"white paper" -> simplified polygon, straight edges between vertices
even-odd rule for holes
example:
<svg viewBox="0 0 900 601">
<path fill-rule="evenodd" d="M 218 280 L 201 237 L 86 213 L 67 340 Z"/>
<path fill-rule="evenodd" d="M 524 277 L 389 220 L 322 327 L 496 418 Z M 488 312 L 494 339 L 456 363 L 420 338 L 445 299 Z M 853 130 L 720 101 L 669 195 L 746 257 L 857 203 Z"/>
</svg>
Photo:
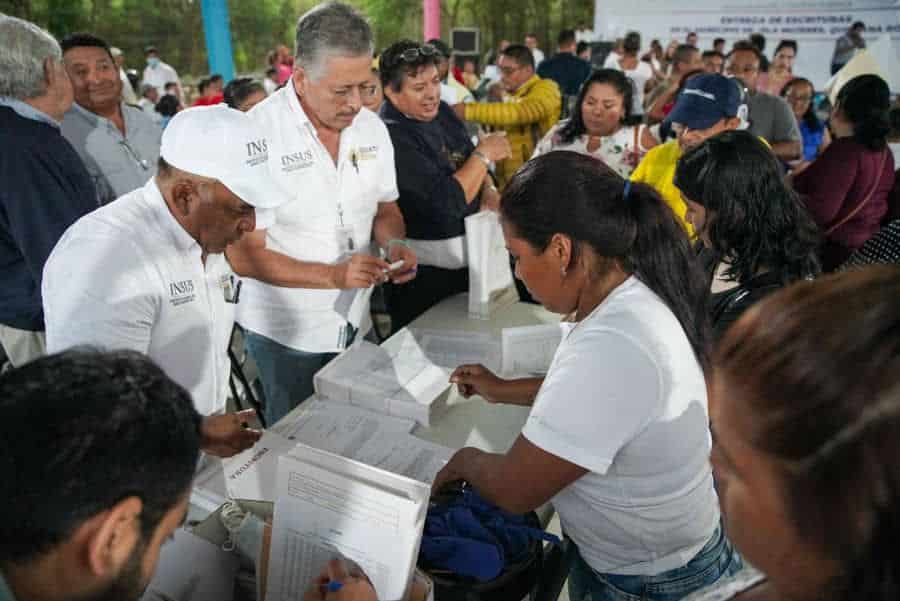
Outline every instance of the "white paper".
<svg viewBox="0 0 900 601">
<path fill-rule="evenodd" d="M 517 376 L 537 376 L 546 374 L 564 334 L 570 324 L 560 323 L 510 328 L 504 328 L 501 333 L 502 347 L 502 372 L 506 377 Z"/>
<path fill-rule="evenodd" d="M 468 364 L 481 364 L 495 371 L 500 368 L 500 344 L 491 334 L 480 332 L 469 332 L 454 330 L 421 330 L 417 329 L 408 336 L 415 336 L 415 340 L 428 359 L 438 366 L 451 369 Z"/>
<path fill-rule="evenodd" d="M 228 497 L 242 499 L 275 502 L 277 464 L 278 457 L 288 452 L 300 443 L 353 458 L 374 437 L 390 438 L 409 435 L 415 425 L 415 421 L 382 415 L 353 406 L 310 400 L 306 409 L 293 421 L 282 421 L 266 432 L 253 447 L 229 459 L 212 461 L 195 479 L 191 502 L 210 511 L 215 511 Z"/>
<path fill-rule="evenodd" d="M 266 601 L 295 601 L 302 598 L 305 590 L 329 560 L 337 556 L 343 556 L 357 563 L 372 581 L 379 599 L 396 600 L 403 599 L 412 579 L 430 491 L 428 486 L 355 462 L 301 445 L 293 452 L 280 460 Z"/>
<path fill-rule="evenodd" d="M 392 473 L 399 474 L 420 482 L 431 484 L 439 470 L 444 467 L 454 453 L 452 449 L 420 439 L 410 434 L 394 435 L 380 433 L 369 440 L 351 457 L 365 464 L 383 469 Z"/>
<path fill-rule="evenodd" d="M 314 385 L 318 398 L 348 403 L 388 415 L 413 419 L 428 426 L 433 415 L 441 410 L 446 399 L 444 393 L 449 387 L 449 371 L 434 365 L 417 345 L 408 345 L 395 351 L 364 341 L 344 352 L 314 376 Z"/>
<path fill-rule="evenodd" d="M 509 262 L 509 254 L 505 247 L 505 242 L 497 213 L 490 211 L 482 211 L 464 218 L 469 266 L 469 316 L 481 319 L 487 319 L 494 308 L 513 302 L 517 299 Z"/>
</svg>

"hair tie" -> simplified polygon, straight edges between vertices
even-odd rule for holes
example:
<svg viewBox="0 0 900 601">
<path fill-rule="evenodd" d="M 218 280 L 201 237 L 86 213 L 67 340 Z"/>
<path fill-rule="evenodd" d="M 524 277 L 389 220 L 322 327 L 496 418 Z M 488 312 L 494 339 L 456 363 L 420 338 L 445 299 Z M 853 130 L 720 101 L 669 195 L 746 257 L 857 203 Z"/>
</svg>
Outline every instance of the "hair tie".
<svg viewBox="0 0 900 601">
<path fill-rule="evenodd" d="M 623 194 L 623 200 L 627 200 L 629 196 L 631 190 L 631 186 L 632 182 L 630 180 L 626 180 L 624 185 Z"/>
</svg>

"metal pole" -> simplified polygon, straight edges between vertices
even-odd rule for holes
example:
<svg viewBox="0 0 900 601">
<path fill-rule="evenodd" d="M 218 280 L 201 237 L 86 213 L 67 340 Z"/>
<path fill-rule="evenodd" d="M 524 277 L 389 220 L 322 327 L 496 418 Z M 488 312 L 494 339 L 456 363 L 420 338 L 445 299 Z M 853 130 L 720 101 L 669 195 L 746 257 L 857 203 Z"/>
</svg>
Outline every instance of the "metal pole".
<svg viewBox="0 0 900 601">
<path fill-rule="evenodd" d="M 222 75 L 226 83 L 234 78 L 234 68 L 227 0 L 201 0 L 201 6 L 208 57 L 210 73 L 217 73 Z"/>
</svg>

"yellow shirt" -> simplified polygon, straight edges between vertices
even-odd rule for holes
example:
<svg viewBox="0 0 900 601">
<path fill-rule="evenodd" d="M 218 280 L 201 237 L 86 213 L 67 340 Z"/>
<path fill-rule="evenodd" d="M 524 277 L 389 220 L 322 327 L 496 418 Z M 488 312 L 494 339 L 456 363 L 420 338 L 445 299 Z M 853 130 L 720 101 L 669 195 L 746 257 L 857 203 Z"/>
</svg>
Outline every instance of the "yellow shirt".
<svg viewBox="0 0 900 601">
<path fill-rule="evenodd" d="M 647 184 L 655 188 L 682 223 L 689 234 L 693 236 L 693 228 L 685 219 L 687 207 L 681 196 L 679 189 L 673 184 L 677 163 L 683 153 L 676 139 L 652 148 L 643 158 L 631 176 L 632 181 Z"/>
</svg>

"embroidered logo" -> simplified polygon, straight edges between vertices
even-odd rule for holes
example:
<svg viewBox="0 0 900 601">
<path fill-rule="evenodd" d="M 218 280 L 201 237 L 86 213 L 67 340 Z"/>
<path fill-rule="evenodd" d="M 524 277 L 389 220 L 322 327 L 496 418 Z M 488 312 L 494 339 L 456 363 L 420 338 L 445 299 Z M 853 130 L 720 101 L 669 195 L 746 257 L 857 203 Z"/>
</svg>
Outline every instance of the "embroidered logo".
<svg viewBox="0 0 900 601">
<path fill-rule="evenodd" d="M 268 161 L 268 153 L 267 142 L 265 138 L 264 138 L 246 143 L 247 155 L 247 159 L 246 164 L 252 167 Z"/>
<path fill-rule="evenodd" d="M 312 150 L 306 150 L 304 151 L 299 151 L 284 155 L 281 156 L 281 170 L 286 173 L 311 167 L 314 163 Z"/>
<path fill-rule="evenodd" d="M 191 302 L 196 299 L 194 284 L 193 280 L 182 280 L 175 282 L 169 282 L 169 302 L 175 307 Z"/>
</svg>

